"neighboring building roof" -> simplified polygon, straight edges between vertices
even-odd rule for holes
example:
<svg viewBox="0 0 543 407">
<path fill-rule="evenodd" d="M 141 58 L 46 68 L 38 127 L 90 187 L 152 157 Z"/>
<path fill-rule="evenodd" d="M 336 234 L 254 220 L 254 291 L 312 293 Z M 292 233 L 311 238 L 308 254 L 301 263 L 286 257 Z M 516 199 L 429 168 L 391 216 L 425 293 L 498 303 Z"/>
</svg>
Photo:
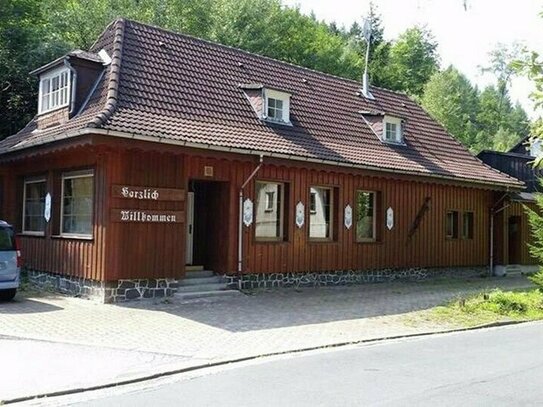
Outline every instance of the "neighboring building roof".
<svg viewBox="0 0 543 407">
<path fill-rule="evenodd" d="M 483 150 L 476 156 L 486 164 L 498 170 L 524 182 L 525 183 L 527 192 L 532 192 L 541 190 L 540 178 L 543 176 L 543 169 L 533 167 L 534 157 L 526 153 L 510 152 L 502 152 L 490 150 Z"/>
<path fill-rule="evenodd" d="M 412 100 L 403 94 L 375 87 L 370 88 L 375 100 L 368 100 L 361 96 L 358 82 L 318 72 L 232 48 L 127 20 L 117 20 L 109 26 L 90 50 L 93 54 L 104 48 L 112 58 L 112 63 L 83 110 L 62 126 L 38 131 L 34 120 L 17 134 L 0 142 L 0 153 L 6 153 L 79 134 L 86 129 L 106 131 L 111 135 L 127 134 L 152 140 L 242 152 L 255 153 L 341 165 L 427 176 L 436 176 L 460 181 L 522 188 L 521 182 L 489 167 L 473 156 Z M 257 117 L 242 88 L 241 84 L 260 84 L 269 89 L 283 89 L 292 94 L 290 116 L 293 126 L 284 126 L 263 121 Z M 404 135 L 406 146 L 381 143 L 363 118 L 363 112 L 382 112 L 405 119 Z"/>
<path fill-rule="evenodd" d="M 536 193 L 528 192 L 516 192 L 511 194 L 510 199 L 513 202 L 517 202 L 532 203 L 536 202 Z"/>
</svg>

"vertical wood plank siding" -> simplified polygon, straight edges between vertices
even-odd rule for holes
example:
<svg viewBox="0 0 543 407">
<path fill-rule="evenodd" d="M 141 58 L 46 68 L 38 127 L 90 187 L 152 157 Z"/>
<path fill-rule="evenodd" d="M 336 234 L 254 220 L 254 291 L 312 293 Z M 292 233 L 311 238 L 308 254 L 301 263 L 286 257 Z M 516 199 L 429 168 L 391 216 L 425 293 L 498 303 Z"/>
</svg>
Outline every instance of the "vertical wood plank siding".
<svg viewBox="0 0 543 407">
<path fill-rule="evenodd" d="M 44 236 L 33 236 L 21 235 L 20 238 L 25 266 L 31 269 L 99 280 L 105 279 L 105 267 L 104 256 L 106 240 L 105 220 L 107 202 L 104 198 L 107 193 L 107 184 L 105 172 L 105 156 L 97 151 L 89 148 L 85 151 L 71 150 L 56 154 L 54 157 L 35 157 L 20 162 L 3 171 L 4 187 L 4 199 L 2 203 L 3 212 L 2 217 L 14 225 L 17 231 L 22 231 L 22 207 L 24 178 L 30 176 L 43 176 L 47 181 L 47 189 L 53 198 L 53 208 L 51 220 L 47 225 Z M 93 238 L 89 240 L 76 239 L 60 237 L 60 203 L 61 185 L 60 178 L 63 173 L 83 169 L 94 169 L 94 189 Z"/>
<path fill-rule="evenodd" d="M 284 182 L 287 199 L 285 233 L 286 241 L 265 243 L 254 240 L 254 224 L 243 228 L 243 273 L 292 272 L 411 267 L 484 266 L 489 262 L 489 209 L 494 200 L 492 191 L 435 180 L 275 159 L 265 157 L 263 166 L 244 190 L 244 197 L 255 201 L 255 180 Z M 237 262 L 239 205 L 238 200 L 240 187 L 258 164 L 259 158 L 140 142 L 97 138 L 96 146 L 24 160 L 3 169 L 3 216 L 20 230 L 22 213 L 22 180 L 24 176 L 47 174 L 51 185 L 64 170 L 90 167 L 95 169 L 94 237 L 92 241 L 58 238 L 59 213 L 54 212 L 45 237 L 22 237 L 23 251 L 28 266 L 40 270 L 103 280 L 142 278 L 184 277 L 186 222 L 171 224 L 116 223 L 110 220 L 110 208 L 127 209 L 185 211 L 185 201 L 137 201 L 112 197 L 111 188 L 115 184 L 189 190 L 194 180 L 220 182 L 221 205 L 219 210 L 206 214 L 214 224 L 213 233 L 219 235 L 219 254 L 213 261 L 214 271 L 221 273 L 236 273 Z M 309 189 L 313 185 L 335 188 L 335 240 L 330 242 L 315 242 L 308 239 Z M 348 203 L 355 210 L 355 193 L 358 189 L 377 192 L 377 242 L 356 243 L 355 225 L 348 230 L 344 225 L 344 208 Z M 470 211 L 474 213 L 474 239 L 447 239 L 445 235 L 445 216 L 447 210 Z M 427 196 L 431 199 L 430 206 L 412 237 L 407 235 Z M 295 205 L 301 201 L 306 207 L 305 225 L 300 229 L 295 224 Z M 385 213 L 390 206 L 394 212 L 394 226 L 391 231 L 385 227 Z M 204 166 L 213 166 L 213 177 L 205 176 Z M 58 207 L 60 198 L 58 188 L 53 201 Z"/>
</svg>

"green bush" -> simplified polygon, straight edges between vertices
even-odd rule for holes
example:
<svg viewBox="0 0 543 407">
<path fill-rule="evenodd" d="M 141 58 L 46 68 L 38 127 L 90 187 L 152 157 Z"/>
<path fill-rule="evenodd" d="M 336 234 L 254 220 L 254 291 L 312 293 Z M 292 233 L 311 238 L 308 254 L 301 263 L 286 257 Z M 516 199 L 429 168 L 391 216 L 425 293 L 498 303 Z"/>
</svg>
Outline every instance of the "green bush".
<svg viewBox="0 0 543 407">
<path fill-rule="evenodd" d="M 528 277 L 539 289 L 539 290 L 543 291 L 543 269 L 537 273 L 533 275 Z"/>
</svg>

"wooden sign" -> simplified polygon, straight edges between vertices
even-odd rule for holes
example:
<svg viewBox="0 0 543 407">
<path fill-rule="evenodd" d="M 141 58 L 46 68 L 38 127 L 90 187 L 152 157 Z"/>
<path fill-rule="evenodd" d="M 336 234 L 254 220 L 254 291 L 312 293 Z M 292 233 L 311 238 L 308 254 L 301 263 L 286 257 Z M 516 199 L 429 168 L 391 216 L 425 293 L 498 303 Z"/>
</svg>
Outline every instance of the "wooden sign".
<svg viewBox="0 0 543 407">
<path fill-rule="evenodd" d="M 141 200 L 164 201 L 183 201 L 185 198 L 185 190 L 181 189 L 157 188 L 120 185 L 112 185 L 112 196 L 115 198 L 129 199 L 141 201 Z"/>
<path fill-rule="evenodd" d="M 185 215 L 183 211 L 171 211 L 151 210 L 129 209 L 111 209 L 111 218 L 112 222 L 129 223 L 184 223 L 185 219 Z"/>
</svg>

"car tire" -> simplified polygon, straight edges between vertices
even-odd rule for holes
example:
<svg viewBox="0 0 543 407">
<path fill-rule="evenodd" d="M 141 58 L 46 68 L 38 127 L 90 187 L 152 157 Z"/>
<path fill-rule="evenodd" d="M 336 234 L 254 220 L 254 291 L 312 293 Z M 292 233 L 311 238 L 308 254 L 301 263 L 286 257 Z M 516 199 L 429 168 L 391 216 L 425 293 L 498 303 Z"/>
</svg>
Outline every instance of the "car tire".
<svg viewBox="0 0 543 407">
<path fill-rule="evenodd" d="M 14 289 L 0 290 L 0 301 L 10 301 L 15 297 L 17 290 L 18 289 L 12 288 Z"/>
</svg>

